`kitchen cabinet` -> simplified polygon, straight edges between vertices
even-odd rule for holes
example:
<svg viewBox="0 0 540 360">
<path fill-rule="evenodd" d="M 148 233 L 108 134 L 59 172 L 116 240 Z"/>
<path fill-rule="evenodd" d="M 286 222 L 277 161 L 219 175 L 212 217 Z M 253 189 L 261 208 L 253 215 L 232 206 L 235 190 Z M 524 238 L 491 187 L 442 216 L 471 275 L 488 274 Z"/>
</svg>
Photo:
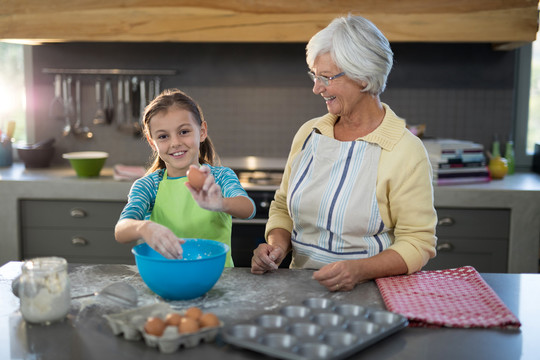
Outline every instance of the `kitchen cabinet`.
<svg viewBox="0 0 540 360">
<path fill-rule="evenodd" d="M 505 259 L 507 267 L 501 272 L 518 273 L 537 273 L 539 262 L 540 222 L 540 175 L 531 173 L 517 173 L 501 180 L 488 183 L 445 186 L 435 186 L 434 191 L 435 208 L 439 211 L 439 219 L 444 218 L 444 211 L 454 211 L 471 210 L 462 218 L 455 218 L 456 227 L 437 228 L 440 244 L 449 238 L 457 248 L 458 242 L 453 241 L 458 238 L 461 225 L 465 226 L 464 241 L 476 249 L 486 251 L 490 250 L 493 244 L 506 239 L 507 246 Z M 113 240 L 113 226 L 120 213 L 120 204 L 125 204 L 132 182 L 114 181 L 112 168 L 106 167 L 98 178 L 77 178 L 72 168 L 25 169 L 23 164 L 16 163 L 11 168 L 0 168 L 0 228 L 2 232 L 0 244 L 0 264 L 10 261 L 23 259 L 27 254 L 22 253 L 25 248 L 22 232 L 31 229 L 46 229 L 49 224 L 29 225 L 22 217 L 21 205 L 25 201 L 54 201 L 80 203 L 117 203 L 117 209 L 105 219 L 110 223 L 94 230 L 105 230 L 105 235 L 111 237 L 104 241 L 108 247 L 121 246 Z M 490 241 L 490 247 L 475 246 L 476 242 L 469 241 L 471 236 L 477 241 Z M 434 266 L 447 255 L 432 259 L 428 266 Z M 65 224 L 61 220 L 59 227 L 75 230 L 70 223 Z M 106 256 L 111 254 L 107 247 L 101 255 Z M 478 211 L 481 214 L 497 214 L 494 218 L 489 215 L 477 215 Z M 127 256 L 132 260 L 131 255 L 127 249 Z M 498 227 L 508 221 L 509 225 Z M 491 219 L 481 221 L 479 226 L 479 219 Z M 468 234 L 469 229 L 475 233 Z M 484 231 L 489 235 L 482 235 Z"/>
<path fill-rule="evenodd" d="M 437 210 L 438 217 L 437 234 L 438 238 L 437 247 L 437 256 L 429 261 L 423 270 L 432 270 L 454 268 L 469 265 L 474 267 L 481 272 L 492 273 L 496 272 L 501 273 L 507 272 L 508 266 L 508 251 L 510 224 L 510 209 L 504 209 L 445 208 L 440 206 Z"/>
<path fill-rule="evenodd" d="M 135 1 L 117 0 L 75 1 L 52 0 L 45 2 L 31 0 L 5 1 L 0 9 L 0 39 L 24 39 L 44 42 L 73 41 L 130 41 L 235 42 L 305 42 L 334 18 L 350 13 L 360 14 L 374 22 L 392 42 L 478 42 L 518 44 L 535 40 L 537 30 L 538 2 L 529 0 L 496 1 L 486 0 L 469 1 L 459 0 L 409 0 L 405 1 L 387 0 L 374 1 L 362 0 L 317 0 L 287 1 L 243 0 L 233 1 L 209 0 L 202 2 L 141 0 Z"/>
<path fill-rule="evenodd" d="M 23 259 L 45 256 L 61 256 L 74 263 L 121 263 L 134 264 L 134 258 L 131 252 L 132 245 L 122 244 L 117 243 L 114 238 L 114 227 L 126 202 L 113 201 L 57 200 L 44 200 L 26 199 L 20 201 L 20 216 Z M 232 232 L 232 254 L 236 266 L 250 267 L 253 251 L 264 238 L 264 225 L 266 221 L 234 221 Z M 290 254 L 281 266 L 287 268 L 290 261 Z"/>
<path fill-rule="evenodd" d="M 134 264 L 134 258 L 131 252 L 131 245 L 117 243 L 114 238 L 114 227 L 126 202 L 109 201 L 53 200 L 20 200 L 20 215 L 22 246 L 22 258 L 28 258 L 46 256 L 58 256 L 66 258 L 68 262 L 81 263 L 123 263 Z"/>
</svg>

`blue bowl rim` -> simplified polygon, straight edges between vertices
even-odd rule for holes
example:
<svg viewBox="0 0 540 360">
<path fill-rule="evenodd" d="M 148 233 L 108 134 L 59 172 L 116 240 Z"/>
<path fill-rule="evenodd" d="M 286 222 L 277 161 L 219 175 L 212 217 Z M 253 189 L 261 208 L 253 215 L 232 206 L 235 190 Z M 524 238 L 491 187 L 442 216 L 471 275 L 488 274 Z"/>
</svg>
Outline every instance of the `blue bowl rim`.
<svg viewBox="0 0 540 360">
<path fill-rule="evenodd" d="M 151 257 L 141 254 L 138 250 L 143 247 L 148 247 L 152 249 L 146 242 L 137 245 L 132 248 L 131 251 L 136 257 L 147 259 L 151 259 L 152 261 L 163 262 L 175 262 L 179 261 L 186 262 L 197 262 L 204 261 L 212 259 L 226 255 L 229 250 L 229 246 L 221 242 L 214 240 L 207 239 L 189 238 L 183 238 L 186 242 L 190 241 L 194 241 L 209 242 L 216 243 L 223 247 L 222 249 L 223 251 L 213 255 L 199 259 L 172 259 Z"/>
</svg>

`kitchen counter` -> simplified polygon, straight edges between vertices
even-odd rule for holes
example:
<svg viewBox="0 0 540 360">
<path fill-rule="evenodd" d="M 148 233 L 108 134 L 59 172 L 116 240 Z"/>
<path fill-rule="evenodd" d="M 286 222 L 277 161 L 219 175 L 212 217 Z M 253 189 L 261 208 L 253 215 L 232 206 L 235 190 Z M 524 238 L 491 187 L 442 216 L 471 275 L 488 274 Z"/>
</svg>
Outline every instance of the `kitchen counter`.
<svg viewBox="0 0 540 360">
<path fill-rule="evenodd" d="M 503 209 L 511 209 L 510 222 L 508 269 L 512 273 L 538 273 L 538 263 L 540 236 L 540 175 L 532 173 L 519 173 L 488 183 L 445 186 L 436 186 L 434 191 L 435 205 L 439 207 Z M 20 163 L 15 163 L 11 168 L 0 168 L 0 225 L 2 231 L 2 240 L 0 244 L 0 264 L 13 260 L 20 260 L 20 238 L 17 214 L 20 199 L 63 199 L 109 201 L 127 201 L 127 196 L 132 182 L 113 180 L 113 168 L 104 168 L 100 177 L 83 179 L 77 177 L 71 168 L 27 169 Z"/>
<path fill-rule="evenodd" d="M 218 336 L 214 343 L 204 343 L 194 348 L 182 349 L 171 355 L 161 354 L 157 349 L 147 347 L 143 341 L 127 341 L 121 336 L 115 336 L 102 315 L 119 310 L 105 300 L 95 297 L 73 300 L 68 317 L 62 322 L 48 326 L 30 325 L 23 320 L 19 311 L 19 300 L 11 293 L 11 282 L 20 272 L 21 262 L 9 262 L 0 268 L 0 301 L 3 305 L 0 311 L 0 359 L 117 359 L 164 359 L 178 356 L 184 359 L 260 359 L 263 355 L 228 345 Z M 536 302 L 540 295 L 540 274 L 481 274 L 505 304 L 520 320 L 522 327 L 518 330 L 440 328 L 406 328 L 350 357 L 352 359 L 520 359 L 537 359 L 540 352 L 540 345 L 537 336 L 540 331 L 540 311 Z M 281 269 L 265 275 L 252 275 L 248 268 L 227 268 L 216 285 L 205 296 L 189 301 L 174 301 L 168 302 L 174 310 L 181 311 L 191 306 L 198 306 L 204 311 L 215 312 L 226 325 L 250 319 L 259 314 L 274 311 L 287 304 L 299 304 L 303 300 L 310 297 L 328 298 L 337 303 L 352 303 L 375 309 L 384 309 L 384 304 L 377 287 L 373 281 L 358 285 L 353 291 L 332 293 L 311 279 L 312 271 Z M 143 283 L 135 266 L 125 265 L 85 265 L 69 264 L 69 274 L 72 287 L 71 295 L 76 296 L 92 293 L 113 282 L 122 281 L 129 283 L 138 291 L 139 307 L 161 301 Z"/>
</svg>

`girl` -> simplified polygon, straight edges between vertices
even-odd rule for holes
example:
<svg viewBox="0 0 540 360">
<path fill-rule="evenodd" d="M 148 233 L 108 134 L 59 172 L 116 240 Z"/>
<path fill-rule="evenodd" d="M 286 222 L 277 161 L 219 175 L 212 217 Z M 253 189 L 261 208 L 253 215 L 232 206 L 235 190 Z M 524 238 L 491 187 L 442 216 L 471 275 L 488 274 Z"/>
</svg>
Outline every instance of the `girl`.
<svg viewBox="0 0 540 360">
<path fill-rule="evenodd" d="M 230 246 L 232 223 L 231 216 L 242 218 L 252 218 L 255 213 L 255 204 L 242 187 L 235 173 L 227 167 L 214 166 L 215 152 L 211 141 L 207 133 L 207 124 L 204 120 L 202 111 L 196 102 L 186 94 L 176 88 L 163 92 L 146 107 L 143 120 L 143 130 L 147 140 L 154 152 L 154 161 L 145 176 L 135 181 L 130 191 L 126 205 L 115 228 L 115 237 L 118 242 L 125 243 L 142 238 L 154 249 L 167 258 L 173 259 L 182 257 L 183 238 L 202 238 L 220 241 Z M 206 176 L 203 187 L 198 191 L 187 182 L 186 173 L 191 168 L 200 168 Z M 229 250 L 225 266 L 233 266 L 231 252 Z"/>
</svg>

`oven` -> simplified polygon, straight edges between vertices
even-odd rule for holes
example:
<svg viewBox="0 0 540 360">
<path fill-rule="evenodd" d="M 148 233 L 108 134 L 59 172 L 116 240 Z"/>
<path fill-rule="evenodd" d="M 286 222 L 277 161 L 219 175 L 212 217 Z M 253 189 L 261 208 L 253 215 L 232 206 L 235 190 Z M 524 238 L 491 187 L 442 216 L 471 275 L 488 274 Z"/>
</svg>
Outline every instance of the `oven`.
<svg viewBox="0 0 540 360">
<path fill-rule="evenodd" d="M 285 163 L 285 159 L 273 159 L 248 157 L 246 158 L 236 158 L 234 162 L 230 159 L 222 161 L 224 165 L 233 169 L 237 175 L 242 185 L 246 190 L 249 196 L 254 200 L 256 208 L 256 216 L 252 219 L 246 220 L 233 218 L 232 223 L 232 236 L 231 241 L 232 255 L 235 267 L 251 267 L 251 260 L 255 249 L 260 244 L 265 242 L 264 234 L 268 217 L 269 207 L 280 184 Z M 291 254 L 290 253 L 279 267 L 288 267 L 290 263 Z"/>
</svg>

